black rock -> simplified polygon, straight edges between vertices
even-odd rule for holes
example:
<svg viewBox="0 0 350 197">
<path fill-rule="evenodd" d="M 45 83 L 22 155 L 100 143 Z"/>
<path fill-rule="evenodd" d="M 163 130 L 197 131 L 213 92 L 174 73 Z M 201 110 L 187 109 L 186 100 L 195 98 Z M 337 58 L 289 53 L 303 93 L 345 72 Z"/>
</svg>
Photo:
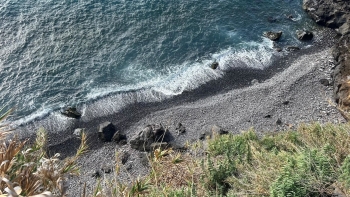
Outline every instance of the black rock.
<svg viewBox="0 0 350 197">
<path fill-rule="evenodd" d="M 130 156 L 130 153 L 126 152 L 122 152 L 124 153 L 121 153 L 120 158 L 122 164 L 124 165 L 128 160 Z"/>
<path fill-rule="evenodd" d="M 283 101 L 282 103 L 283 105 L 287 105 L 291 102 L 289 101 Z"/>
<path fill-rule="evenodd" d="M 170 147 L 170 145 L 166 142 L 155 142 L 157 143 L 152 143 L 150 146 L 152 151 L 153 150 L 157 149 L 159 148 L 163 150 L 164 150 Z"/>
<path fill-rule="evenodd" d="M 213 134 L 214 133 L 219 134 L 219 135 L 228 134 L 229 132 L 228 131 L 223 129 L 223 128 L 216 125 L 214 125 L 211 130 Z"/>
<path fill-rule="evenodd" d="M 207 138 L 211 138 L 212 134 L 211 132 L 207 131 L 206 132 L 202 132 L 199 137 L 200 140 L 205 140 Z"/>
<path fill-rule="evenodd" d="M 214 69 L 214 70 L 218 68 L 219 64 L 219 63 L 215 61 L 215 63 L 214 61 L 211 65 L 211 68 Z"/>
<path fill-rule="evenodd" d="M 320 83 L 325 86 L 329 86 L 330 85 L 329 80 L 325 79 L 320 79 Z"/>
<path fill-rule="evenodd" d="M 126 145 L 127 144 L 127 140 L 126 139 L 124 140 L 120 140 L 118 144 L 121 146 Z"/>
<path fill-rule="evenodd" d="M 68 117 L 73 118 L 79 119 L 81 117 L 81 113 L 79 113 L 75 107 L 68 107 L 67 109 L 60 113 L 63 115 Z"/>
<path fill-rule="evenodd" d="M 309 31 L 297 31 L 296 33 L 299 40 L 305 41 L 310 40 L 312 40 L 313 36 L 313 33 Z"/>
<path fill-rule="evenodd" d="M 116 131 L 115 130 L 115 126 L 110 122 L 105 122 L 101 124 L 100 123 L 98 134 L 99 139 L 104 142 L 110 142 L 112 139 Z"/>
<path fill-rule="evenodd" d="M 276 122 L 277 125 L 282 125 L 282 121 L 279 117 L 278 120 Z"/>
<path fill-rule="evenodd" d="M 296 46 L 287 46 L 286 49 L 288 51 L 292 51 L 290 52 L 300 50 L 300 48 Z"/>
<path fill-rule="evenodd" d="M 264 32 L 263 35 L 273 41 L 275 41 L 279 40 L 282 35 L 282 31 L 277 32 L 267 31 L 269 32 Z"/>
<path fill-rule="evenodd" d="M 152 150 L 152 146 L 151 148 L 152 143 L 157 142 L 166 142 L 168 141 L 166 137 L 168 130 L 164 128 L 161 124 L 157 124 L 153 125 L 148 125 L 131 140 L 130 141 L 131 148 L 142 151 L 148 151 Z"/>
<path fill-rule="evenodd" d="M 100 178 L 101 176 L 100 172 L 97 170 L 92 174 L 92 177 L 96 178 Z"/>
<path fill-rule="evenodd" d="M 107 174 L 111 173 L 112 171 L 112 169 L 110 168 L 104 168 L 100 169 L 103 170 L 101 171 Z"/>
<path fill-rule="evenodd" d="M 176 128 L 175 129 L 179 132 L 177 133 L 181 134 L 186 132 L 186 128 L 180 123 L 179 122 Z"/>
<path fill-rule="evenodd" d="M 139 158 L 142 165 L 147 166 L 149 165 L 149 161 L 148 154 L 146 153 L 139 153 Z"/>
<path fill-rule="evenodd" d="M 273 116 L 269 114 L 268 114 L 263 117 L 265 118 L 271 118 Z"/>
<path fill-rule="evenodd" d="M 116 131 L 113 136 L 112 138 L 113 140 L 114 141 L 118 143 L 123 140 L 127 141 L 125 140 L 127 139 L 125 134 L 123 134 L 119 131 Z"/>
</svg>

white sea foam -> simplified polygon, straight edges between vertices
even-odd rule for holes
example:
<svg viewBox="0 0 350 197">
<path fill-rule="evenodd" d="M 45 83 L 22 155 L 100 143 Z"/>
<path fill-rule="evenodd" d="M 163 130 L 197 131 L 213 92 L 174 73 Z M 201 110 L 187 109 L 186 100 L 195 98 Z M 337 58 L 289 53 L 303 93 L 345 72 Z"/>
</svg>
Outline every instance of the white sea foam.
<svg viewBox="0 0 350 197">
<path fill-rule="evenodd" d="M 214 54 L 209 58 L 200 62 L 185 62 L 181 65 L 171 67 L 167 69 L 166 75 L 148 72 L 139 72 L 143 74 L 138 78 L 148 78 L 150 79 L 132 85 L 124 86 L 110 86 L 102 88 L 96 88 L 91 90 L 86 97 L 87 102 L 78 108 L 82 113 L 82 120 L 87 121 L 93 118 L 110 115 L 123 109 L 128 105 L 140 102 L 158 102 L 176 95 L 182 94 L 185 91 L 191 91 L 212 80 L 217 80 L 224 76 L 225 72 L 230 69 L 236 68 L 263 69 L 269 66 L 273 53 L 272 46 L 272 42 L 264 38 L 262 43 L 251 42 L 243 43 L 244 47 L 240 50 L 236 50 L 231 48 L 226 49 Z M 45 121 L 40 123 L 51 127 L 63 129 L 67 128 L 71 124 L 69 120 L 63 116 L 58 112 L 54 112 L 50 107 L 42 110 L 38 111 L 15 122 L 17 125 L 39 119 L 51 114 Z M 213 70 L 210 66 L 213 61 L 219 62 L 219 69 Z M 131 66 L 127 69 L 138 69 L 134 66 Z M 60 107 L 64 106 L 63 102 Z M 58 121 L 60 124 L 56 125 Z"/>
</svg>

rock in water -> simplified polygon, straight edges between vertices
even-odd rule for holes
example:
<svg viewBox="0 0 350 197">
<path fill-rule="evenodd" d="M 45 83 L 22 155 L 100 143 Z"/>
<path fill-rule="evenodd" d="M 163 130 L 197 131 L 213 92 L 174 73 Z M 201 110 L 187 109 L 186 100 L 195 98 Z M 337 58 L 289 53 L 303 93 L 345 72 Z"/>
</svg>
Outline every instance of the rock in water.
<svg viewBox="0 0 350 197">
<path fill-rule="evenodd" d="M 313 33 L 309 31 L 297 31 L 296 33 L 299 40 L 305 41 L 310 40 L 312 40 L 313 36 Z"/>
<path fill-rule="evenodd" d="M 61 114 L 71 118 L 74 118 L 79 119 L 81 117 L 81 113 L 79 113 L 75 107 L 68 107 L 67 109 L 62 112 L 61 113 Z"/>
<path fill-rule="evenodd" d="M 288 46 L 287 45 L 286 50 L 291 52 L 300 50 L 300 48 L 296 46 Z"/>
<path fill-rule="evenodd" d="M 115 133 L 116 132 L 115 127 L 111 122 L 105 122 L 101 124 L 100 123 L 98 134 L 99 139 L 104 142 L 110 142 L 112 139 Z"/>
<path fill-rule="evenodd" d="M 218 68 L 219 64 L 219 63 L 215 61 L 215 63 L 214 61 L 211 65 L 211 68 L 214 69 L 214 70 Z"/>
<path fill-rule="evenodd" d="M 273 41 L 275 41 L 279 40 L 282 35 L 282 31 L 275 32 L 269 31 L 268 32 L 264 32 L 264 33 L 263 35 Z"/>
</svg>

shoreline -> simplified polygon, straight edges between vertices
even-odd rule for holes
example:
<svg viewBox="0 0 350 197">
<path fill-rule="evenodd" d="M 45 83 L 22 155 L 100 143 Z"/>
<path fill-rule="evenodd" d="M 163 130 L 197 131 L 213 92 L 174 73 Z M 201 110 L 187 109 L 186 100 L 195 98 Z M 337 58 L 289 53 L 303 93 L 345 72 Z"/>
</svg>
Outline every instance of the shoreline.
<svg viewBox="0 0 350 197">
<path fill-rule="evenodd" d="M 98 140 L 97 133 L 99 124 L 108 121 L 112 122 L 117 128 L 126 134 L 129 142 L 135 134 L 142 130 L 148 124 L 161 123 L 168 126 L 175 143 L 182 145 L 187 141 L 196 141 L 201 133 L 209 130 L 211 125 L 217 125 L 234 133 L 254 127 L 258 133 L 279 131 L 292 128 L 301 123 L 306 123 L 315 121 L 336 123 L 345 121 L 333 106 L 328 103 L 328 99 L 332 98 L 333 87 L 320 84 L 319 79 L 329 79 L 333 64 L 330 49 L 333 45 L 335 33 L 330 30 L 324 30 L 311 47 L 294 52 L 282 57 L 277 57 L 271 66 L 264 71 L 256 70 L 234 69 L 227 72 L 223 78 L 211 81 L 193 91 L 184 93 L 159 103 L 136 103 L 119 113 L 106 117 L 100 117 L 88 122 L 72 120 L 64 132 L 58 132 L 51 128 L 44 128 L 48 131 L 49 155 L 60 152 L 62 158 L 73 155 L 81 140 L 72 134 L 75 128 L 87 128 L 89 152 L 79 159 L 82 175 L 71 178 L 68 192 L 69 196 L 77 196 L 82 191 L 76 191 L 77 188 L 81 189 L 85 181 L 87 185 L 87 191 L 91 191 L 97 181 L 90 176 L 105 165 L 113 169 L 115 152 L 127 152 L 131 154 L 124 167 L 132 168 L 126 173 L 122 173 L 120 179 L 126 182 L 148 173 L 147 166 L 142 165 L 142 153 L 130 148 L 130 144 L 119 146 L 115 142 L 103 143 Z M 41 126 L 40 121 L 28 126 L 22 130 L 20 136 L 25 137 L 34 137 L 35 130 Z M 175 130 L 176 125 L 180 122 L 186 127 L 186 133 L 178 136 Z M 250 85 L 253 79 L 259 80 L 258 84 Z M 102 174 L 107 178 L 112 178 L 112 174 Z M 241 79 L 233 80 L 231 79 L 239 75 Z M 276 124 L 277 120 L 281 120 L 281 124 Z M 32 133 L 26 131 L 31 129 Z"/>
</svg>

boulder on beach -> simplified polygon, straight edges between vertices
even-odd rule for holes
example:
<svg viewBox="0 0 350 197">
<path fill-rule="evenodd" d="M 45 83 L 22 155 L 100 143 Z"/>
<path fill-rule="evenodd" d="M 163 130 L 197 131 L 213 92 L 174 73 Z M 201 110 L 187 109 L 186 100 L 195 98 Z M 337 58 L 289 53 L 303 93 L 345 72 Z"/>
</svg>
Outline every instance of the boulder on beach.
<svg viewBox="0 0 350 197">
<path fill-rule="evenodd" d="M 99 125 L 98 135 L 99 139 L 103 142 L 108 142 L 112 141 L 112 139 L 116 131 L 115 126 L 110 122 L 104 122 Z"/>
<path fill-rule="evenodd" d="M 122 132 L 118 130 L 118 131 L 115 132 L 112 138 L 112 140 L 120 144 L 121 145 L 123 145 L 127 138 L 125 134 L 121 133 Z"/>
<path fill-rule="evenodd" d="M 282 31 L 275 32 L 269 31 L 268 32 L 264 32 L 263 35 L 273 41 L 275 41 L 279 40 L 282 35 Z"/>
<path fill-rule="evenodd" d="M 299 40 L 303 41 L 312 40 L 313 37 L 313 33 L 309 31 L 304 31 L 298 30 L 300 31 L 296 31 L 297 37 Z"/>
<path fill-rule="evenodd" d="M 130 142 L 131 148 L 141 151 L 151 151 L 153 147 L 154 149 L 155 144 L 153 143 L 159 143 L 168 142 L 167 134 L 169 133 L 168 129 L 163 127 L 162 124 L 154 124 L 152 125 L 148 125 L 140 132 L 135 136 L 134 136 Z"/>
<path fill-rule="evenodd" d="M 181 124 L 183 123 L 178 123 L 178 124 L 175 129 L 177 130 L 178 134 L 182 134 L 186 132 L 186 128 Z"/>
<path fill-rule="evenodd" d="M 81 117 L 81 113 L 79 113 L 75 107 L 68 107 L 68 108 L 61 112 L 61 114 L 68 117 L 73 118 L 79 119 Z"/>
</svg>

